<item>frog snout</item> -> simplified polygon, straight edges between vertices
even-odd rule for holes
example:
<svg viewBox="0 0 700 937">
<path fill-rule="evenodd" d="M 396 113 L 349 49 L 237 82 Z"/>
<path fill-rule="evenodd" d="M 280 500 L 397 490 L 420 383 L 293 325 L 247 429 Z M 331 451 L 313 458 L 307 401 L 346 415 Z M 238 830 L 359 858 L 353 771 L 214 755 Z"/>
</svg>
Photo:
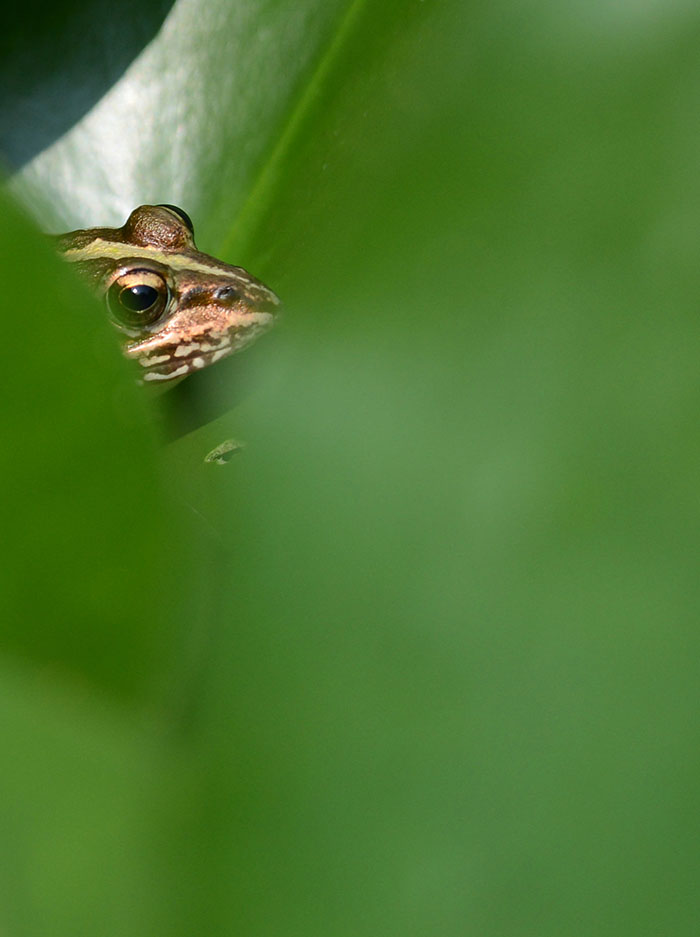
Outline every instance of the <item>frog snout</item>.
<svg viewBox="0 0 700 937">
<path fill-rule="evenodd" d="M 276 295 L 271 291 L 263 287 L 252 294 L 239 289 L 234 286 L 227 285 L 217 289 L 214 293 L 214 300 L 218 303 L 232 306 L 239 303 L 249 308 L 249 312 L 275 314 L 279 311 L 280 303 Z"/>
</svg>

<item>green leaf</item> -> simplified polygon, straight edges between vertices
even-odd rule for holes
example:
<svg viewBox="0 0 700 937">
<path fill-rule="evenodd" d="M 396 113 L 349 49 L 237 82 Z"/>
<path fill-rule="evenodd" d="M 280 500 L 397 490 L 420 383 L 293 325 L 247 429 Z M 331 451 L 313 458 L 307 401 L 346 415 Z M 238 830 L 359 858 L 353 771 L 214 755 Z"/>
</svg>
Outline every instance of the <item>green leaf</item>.
<svg viewBox="0 0 700 937">
<path fill-rule="evenodd" d="M 15 192 L 50 195 L 45 223 L 113 223 L 140 201 L 180 202 L 194 217 L 199 246 L 249 267 L 283 296 L 287 314 L 275 336 L 209 374 L 200 394 L 228 414 L 169 446 L 159 468 L 145 432 L 128 443 L 156 475 L 135 471 L 189 523 L 148 548 L 178 571 L 177 620 L 164 640 L 167 682 L 149 677 L 155 708 L 129 711 L 124 742 L 111 747 L 110 718 L 102 716 L 109 751 L 124 752 L 123 794 L 138 833 L 121 847 L 144 879 L 158 877 L 147 911 L 168 933 L 333 934 L 626 935 L 693 934 L 697 917 L 695 708 L 698 682 L 696 531 L 698 526 L 696 156 L 697 11 L 684 4 L 465 4 L 463 0 L 337 4 L 217 3 L 179 0 L 156 38 L 86 118 L 12 181 Z M 106 911 L 99 932 L 135 932 L 109 916 L 104 896 L 124 894 L 125 869 L 98 840 L 83 847 L 115 872 L 114 887 L 90 880 Z M 85 361 L 88 413 L 105 370 L 92 365 L 63 318 L 46 334 L 69 345 L 59 363 Z M 204 453 L 230 434 L 248 443 L 225 467 L 203 463 Z M 92 484 L 115 489 L 112 458 L 103 457 Z M 114 526 L 115 543 L 134 542 L 128 515 Z M 53 866 L 17 873 L 44 889 Z M 137 763 L 144 748 L 155 752 L 152 774 L 144 780 Z M 64 749 L 37 755 L 37 771 L 49 772 Z M 125 587 L 109 610 L 127 610 L 131 595 Z M 28 789 L 24 816 L 45 796 Z M 40 414 L 49 388 L 32 385 Z M 65 916 L 65 933 L 76 933 L 76 910 Z M 108 818 L 112 794 L 94 801 Z M 136 643 L 128 666 L 145 658 Z M 129 413 L 148 405 L 135 395 Z"/>
<path fill-rule="evenodd" d="M 4 648 L 71 679 L 89 679 L 112 691 L 145 692 L 160 669 L 168 639 L 163 630 L 169 604 L 163 545 L 169 543 L 173 528 L 160 484 L 155 432 L 148 426 L 148 402 L 139 391 L 108 330 L 104 313 L 45 243 L 2 195 L 3 224 L 0 233 L 0 260 L 4 288 L 5 346 L 3 365 L 5 444 L 0 458 L 5 500 L 3 531 L 6 546 L 0 586 L 0 625 Z"/>
</svg>

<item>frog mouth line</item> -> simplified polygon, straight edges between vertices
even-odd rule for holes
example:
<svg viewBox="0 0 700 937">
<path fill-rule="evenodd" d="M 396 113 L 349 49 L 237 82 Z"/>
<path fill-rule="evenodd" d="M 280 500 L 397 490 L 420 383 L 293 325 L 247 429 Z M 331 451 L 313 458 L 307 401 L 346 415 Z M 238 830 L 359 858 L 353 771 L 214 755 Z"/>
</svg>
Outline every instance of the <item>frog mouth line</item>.
<svg viewBox="0 0 700 937">
<path fill-rule="evenodd" d="M 262 313 L 256 321 L 237 325 L 222 333 L 211 331 L 200 339 L 184 340 L 179 343 L 165 341 L 155 346 L 151 344 L 153 340 L 149 338 L 148 343 L 151 347 L 145 353 L 141 346 L 146 342 L 135 343 L 125 348 L 127 356 L 137 360 L 143 370 L 139 376 L 141 382 L 163 382 L 180 378 L 209 366 L 247 346 L 272 325 L 273 315 Z"/>
</svg>

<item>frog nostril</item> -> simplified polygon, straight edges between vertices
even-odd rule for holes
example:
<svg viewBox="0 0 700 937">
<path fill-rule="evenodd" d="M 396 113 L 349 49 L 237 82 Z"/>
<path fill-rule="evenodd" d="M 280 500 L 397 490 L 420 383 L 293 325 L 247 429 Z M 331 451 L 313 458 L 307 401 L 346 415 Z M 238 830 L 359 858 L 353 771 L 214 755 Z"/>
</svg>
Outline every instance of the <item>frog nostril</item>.
<svg viewBox="0 0 700 937">
<path fill-rule="evenodd" d="M 216 294 L 215 293 L 217 299 L 224 300 L 234 300 L 239 298 L 239 292 L 233 286 L 227 286 L 217 289 Z"/>
<path fill-rule="evenodd" d="M 227 285 L 216 289 L 213 295 L 216 300 L 229 305 L 240 304 L 242 313 L 277 313 L 279 306 L 279 300 L 271 291 L 259 289 L 252 291 L 239 288 L 235 286 Z"/>
</svg>

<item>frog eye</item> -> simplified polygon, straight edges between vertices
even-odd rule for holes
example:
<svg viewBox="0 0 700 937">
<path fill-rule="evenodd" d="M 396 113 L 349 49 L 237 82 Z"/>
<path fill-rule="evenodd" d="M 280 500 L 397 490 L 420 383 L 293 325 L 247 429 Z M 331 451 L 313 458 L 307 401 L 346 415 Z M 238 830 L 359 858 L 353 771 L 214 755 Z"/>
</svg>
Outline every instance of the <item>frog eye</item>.
<svg viewBox="0 0 700 937">
<path fill-rule="evenodd" d="M 167 284 L 161 275 L 149 270 L 133 270 L 120 276 L 112 283 L 107 292 L 107 305 L 113 317 L 119 324 L 130 327 L 144 327 L 158 320 L 167 306 L 169 299 L 169 292 Z"/>
<path fill-rule="evenodd" d="M 165 208 L 177 215 L 189 230 L 192 236 L 194 237 L 193 223 L 189 215 L 182 209 L 177 206 L 169 204 L 159 204 L 157 207 Z"/>
</svg>

